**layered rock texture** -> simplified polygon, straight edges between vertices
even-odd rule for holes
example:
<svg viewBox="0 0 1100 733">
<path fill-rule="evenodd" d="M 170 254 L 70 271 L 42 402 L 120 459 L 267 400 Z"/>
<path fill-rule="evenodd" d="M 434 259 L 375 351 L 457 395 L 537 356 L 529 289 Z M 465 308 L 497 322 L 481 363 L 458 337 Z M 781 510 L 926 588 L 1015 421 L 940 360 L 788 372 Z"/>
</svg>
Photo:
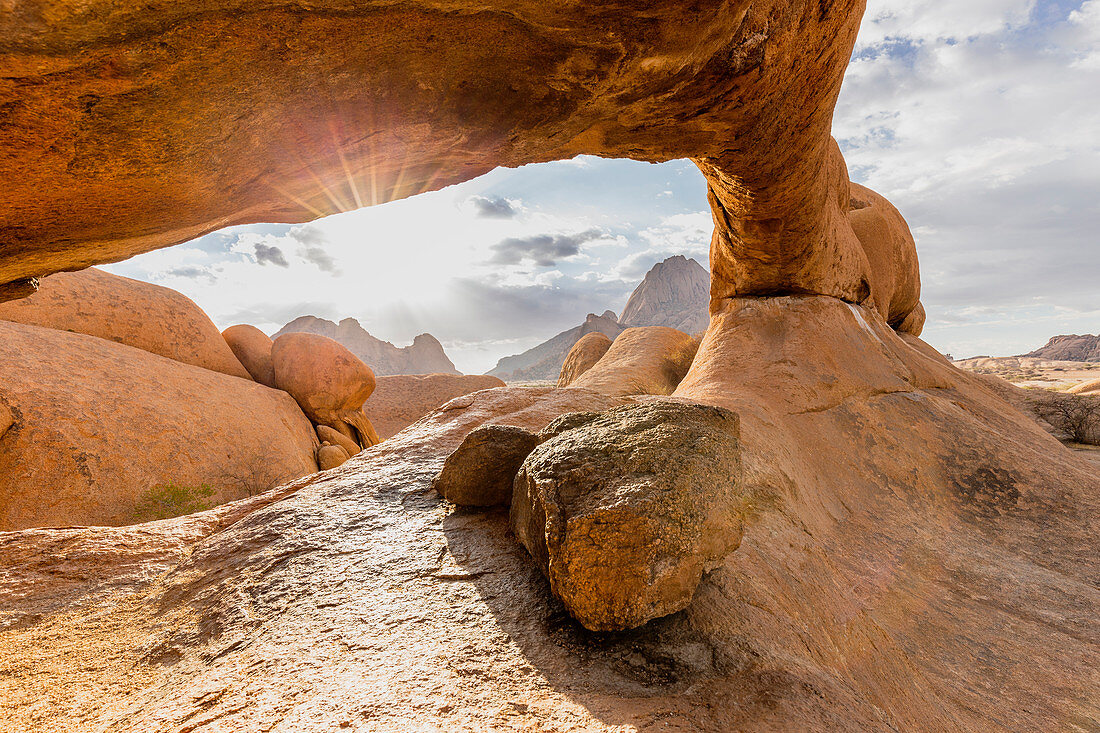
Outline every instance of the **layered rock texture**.
<svg viewBox="0 0 1100 733">
<path fill-rule="evenodd" d="M 701 333 L 706 330 L 709 320 L 710 277 L 706 269 L 695 260 L 679 256 L 675 256 L 656 264 L 646 275 L 642 282 L 632 293 L 618 321 L 625 327 L 648 326 L 666 326 L 691 334 Z"/>
<path fill-rule="evenodd" d="M 222 338 L 213 322 L 193 301 L 177 291 L 90 268 L 80 272 L 59 274 L 41 279 L 39 290 L 29 297 L 0 304 L 0 320 L 90 335 L 130 346 L 180 362 L 247 379 L 252 379 Z"/>
<path fill-rule="evenodd" d="M 588 314 L 584 323 L 557 335 L 549 340 L 518 355 L 502 358 L 488 374 L 509 381 L 533 381 L 554 380 L 559 378 L 564 361 L 573 347 L 581 338 L 590 333 L 602 333 L 613 341 L 624 329 L 618 322 L 614 312 L 606 311 L 603 315 Z"/>
<path fill-rule="evenodd" d="M 289 333 L 310 333 L 325 336 L 342 344 L 371 368 L 376 375 L 424 374 L 442 373 L 453 374 L 459 373 L 446 355 L 442 346 L 436 338 L 429 334 L 417 335 L 409 346 L 397 347 L 390 343 L 373 337 L 354 318 L 347 318 L 337 323 L 312 316 L 302 316 L 285 325 L 273 338 Z"/>
<path fill-rule="evenodd" d="M 376 377 L 377 387 L 362 408 L 382 439 L 388 439 L 454 398 L 482 390 L 504 386 L 504 382 L 496 377 L 481 375 L 430 374 L 426 375 L 400 375 Z"/>
<path fill-rule="evenodd" d="M 1100 336 L 1089 335 L 1062 335 L 1054 337 L 1043 347 L 1023 356 L 1050 360 L 1088 362 L 1100 362 Z"/>
<path fill-rule="evenodd" d="M 146 351 L 82 334 L 0 321 L 0 401 L 12 417 L 12 424 L 0 437 L 0 531 L 31 527 L 93 524 L 114 525 L 133 523 L 144 494 L 171 485 L 193 489 L 207 483 L 214 490 L 209 501 L 233 500 L 318 470 L 313 454 L 317 443 L 310 424 L 289 395 L 255 383 L 155 355 Z"/>
</svg>

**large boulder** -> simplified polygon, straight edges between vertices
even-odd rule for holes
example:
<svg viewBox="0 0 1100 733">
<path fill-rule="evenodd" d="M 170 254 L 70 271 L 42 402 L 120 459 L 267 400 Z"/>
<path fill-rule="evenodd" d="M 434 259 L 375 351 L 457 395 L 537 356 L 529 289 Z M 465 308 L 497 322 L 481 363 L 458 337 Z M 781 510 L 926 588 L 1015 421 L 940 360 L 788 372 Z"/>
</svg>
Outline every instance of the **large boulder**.
<svg viewBox="0 0 1100 733">
<path fill-rule="evenodd" d="M 229 327 L 222 332 L 223 338 L 235 356 L 245 368 L 254 380 L 271 388 L 276 388 L 275 376 L 271 356 L 273 340 L 253 325 L 242 324 Z"/>
<path fill-rule="evenodd" d="M 593 390 L 612 395 L 668 395 L 673 393 L 690 368 L 699 345 L 699 340 L 685 333 L 668 327 L 639 327 L 626 330 L 616 338 L 602 358 L 569 385 Z"/>
<path fill-rule="evenodd" d="M 85 334 L 124 344 L 180 362 L 246 379 L 252 378 L 222 338 L 213 322 L 193 301 L 175 290 L 89 268 L 79 272 L 63 272 L 41 279 L 38 292 L 26 298 L 0 304 L 0 319 L 58 330 Z"/>
<path fill-rule="evenodd" d="M 597 631 L 625 630 L 687 607 L 703 575 L 739 546 L 742 529 L 739 423 L 736 414 L 720 408 L 671 402 L 616 407 L 544 442 L 526 458 L 515 481 L 510 520 L 513 531 L 549 579 L 552 592 L 584 627 Z"/>
<path fill-rule="evenodd" d="M 277 386 L 291 395 L 314 424 L 329 426 L 365 447 L 378 443 L 376 431 L 360 409 L 375 387 L 375 378 L 370 368 L 341 344 L 327 337 L 305 333 L 289 333 L 274 339 L 272 350 L 272 362 Z"/>
<path fill-rule="evenodd" d="M 612 339 L 601 332 L 590 332 L 577 341 L 569 352 L 562 366 L 557 385 L 559 387 L 567 387 L 599 361 L 612 345 Z"/>
<path fill-rule="evenodd" d="M 45 526 L 126 524 L 135 520 L 139 502 L 164 487 L 175 486 L 182 492 L 214 489 L 202 500 L 212 502 L 233 499 L 315 471 L 314 448 L 317 442 L 311 425 L 288 394 L 248 381 L 150 354 L 146 351 L 81 334 L 0 321 L 0 401 L 13 416 L 12 425 L 0 438 L 0 530 Z"/>
<path fill-rule="evenodd" d="M 381 439 L 388 439 L 413 423 L 454 398 L 482 390 L 506 386 L 502 380 L 494 376 L 477 375 L 431 374 L 382 376 L 376 378 L 377 387 L 364 405 L 363 410 L 377 430 Z"/>
<path fill-rule="evenodd" d="M 872 190 L 852 182 L 848 218 L 869 262 L 869 284 L 874 306 L 888 323 L 897 330 L 919 336 L 923 328 L 925 316 L 920 300 L 921 290 L 919 268 L 914 238 L 903 216 L 887 199 Z"/>
<path fill-rule="evenodd" d="M 488 425 L 472 431 L 446 460 L 442 469 L 433 482 L 433 488 L 442 496 L 457 505 L 474 507 L 507 506 L 511 504 L 513 483 L 522 463 L 538 443 L 538 437 L 519 427 L 499 425 Z"/>
</svg>

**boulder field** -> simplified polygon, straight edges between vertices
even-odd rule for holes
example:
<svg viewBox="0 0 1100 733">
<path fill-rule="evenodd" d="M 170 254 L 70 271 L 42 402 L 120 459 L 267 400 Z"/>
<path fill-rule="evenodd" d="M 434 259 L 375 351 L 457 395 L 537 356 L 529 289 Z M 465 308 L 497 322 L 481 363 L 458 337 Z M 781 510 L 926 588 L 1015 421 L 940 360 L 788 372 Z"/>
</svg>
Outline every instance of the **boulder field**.
<svg viewBox="0 0 1100 733">
<path fill-rule="evenodd" d="M 146 351 L 83 334 L 0 321 L 0 400 L 14 419 L 0 437 L 0 529 L 90 524 L 113 525 L 134 523 L 136 508 L 145 492 L 171 484 L 193 490 L 206 484 L 217 491 L 207 499 L 224 502 L 317 471 L 314 453 L 317 440 L 309 423 L 290 395 L 248 381 L 152 354 Z"/>
<path fill-rule="evenodd" d="M 41 279 L 38 292 L 26 298 L 0 304 L 0 320 L 89 335 L 130 346 L 177 361 L 245 379 L 252 378 L 222 338 L 213 322 L 193 301 L 177 291 L 115 275 L 93 268 L 77 272 L 64 272 Z"/>
</svg>

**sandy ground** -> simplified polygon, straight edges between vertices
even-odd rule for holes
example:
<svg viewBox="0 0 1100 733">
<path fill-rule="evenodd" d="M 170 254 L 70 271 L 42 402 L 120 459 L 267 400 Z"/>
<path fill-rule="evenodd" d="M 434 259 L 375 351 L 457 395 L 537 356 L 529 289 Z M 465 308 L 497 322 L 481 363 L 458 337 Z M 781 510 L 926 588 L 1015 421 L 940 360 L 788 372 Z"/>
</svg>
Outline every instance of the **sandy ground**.
<svg viewBox="0 0 1100 733">
<path fill-rule="evenodd" d="M 1065 361 L 1055 361 L 1026 357 L 977 357 L 955 362 L 958 367 L 975 373 L 996 375 L 1020 387 L 1025 387 L 1061 390 L 1068 389 L 1080 383 L 1100 378 L 1100 363 Z"/>
</svg>

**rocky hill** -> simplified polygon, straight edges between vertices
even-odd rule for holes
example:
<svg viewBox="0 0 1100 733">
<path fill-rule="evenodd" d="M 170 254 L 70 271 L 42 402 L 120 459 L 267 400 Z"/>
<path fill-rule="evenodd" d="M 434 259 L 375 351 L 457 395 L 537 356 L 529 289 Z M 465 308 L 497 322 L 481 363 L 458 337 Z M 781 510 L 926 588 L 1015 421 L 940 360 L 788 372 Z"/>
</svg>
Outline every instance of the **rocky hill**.
<svg viewBox="0 0 1100 733">
<path fill-rule="evenodd" d="M 677 254 L 655 265 L 646 275 L 643 281 L 632 293 L 620 318 L 620 322 L 624 327 L 647 326 L 667 326 L 691 334 L 705 331 L 709 321 L 708 307 L 710 292 L 709 272 L 695 260 Z"/>
<path fill-rule="evenodd" d="M 502 358 L 488 374 L 509 381 L 556 380 L 568 353 L 582 336 L 598 331 L 613 339 L 626 328 L 645 326 L 667 326 L 691 334 L 705 332 L 709 319 L 709 273 L 696 260 L 677 255 L 655 265 L 632 293 L 620 319 L 610 309 L 601 316 L 589 314 L 583 324 L 558 334 L 551 339 L 519 355 Z"/>
<path fill-rule="evenodd" d="M 416 336 L 410 346 L 400 347 L 372 336 L 353 318 L 346 318 L 337 323 L 325 319 L 307 315 L 295 319 L 283 327 L 273 338 L 285 333 L 300 332 L 319 334 L 333 339 L 341 343 L 367 364 L 378 375 L 419 374 L 442 373 L 455 374 L 459 373 L 436 338 L 427 333 Z"/>
<path fill-rule="evenodd" d="M 1022 356 L 1061 361 L 1072 361 L 1087 362 L 1100 361 L 1100 336 L 1085 334 L 1087 335 L 1061 335 L 1053 337 L 1045 346 Z"/>
<path fill-rule="evenodd" d="M 603 315 L 588 314 L 583 324 L 558 334 L 549 340 L 521 354 L 502 358 L 488 374 L 509 381 L 556 380 L 567 355 L 579 339 L 588 333 L 597 332 L 603 333 L 613 340 L 625 329 L 619 324 L 614 312 L 606 311 Z"/>
</svg>

